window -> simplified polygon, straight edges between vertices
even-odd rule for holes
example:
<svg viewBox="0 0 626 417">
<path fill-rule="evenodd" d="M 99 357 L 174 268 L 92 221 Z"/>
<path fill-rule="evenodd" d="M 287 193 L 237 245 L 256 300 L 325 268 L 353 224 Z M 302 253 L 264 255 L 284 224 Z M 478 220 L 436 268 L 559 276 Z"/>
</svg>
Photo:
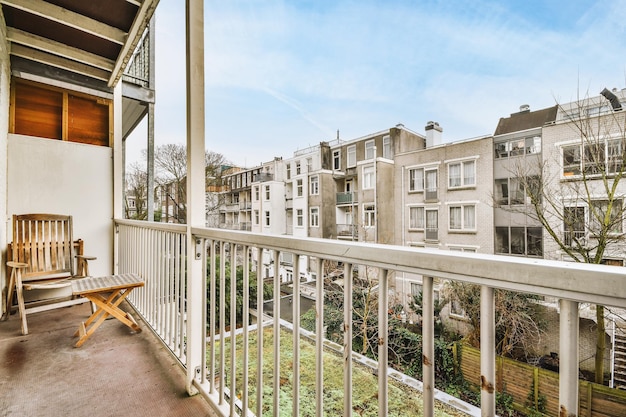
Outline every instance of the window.
<svg viewBox="0 0 626 417">
<path fill-rule="evenodd" d="M 310 226 L 313 227 L 318 227 L 319 225 L 319 208 L 317 207 L 311 207 L 310 210 Z"/>
<path fill-rule="evenodd" d="M 497 203 L 501 205 L 523 205 L 527 203 L 527 197 L 524 185 L 524 181 L 534 184 L 540 185 L 539 177 L 528 177 L 524 179 L 516 178 L 495 179 L 495 194 Z M 537 198 L 540 198 L 540 190 L 536 190 Z"/>
<path fill-rule="evenodd" d="M 375 206 L 373 205 L 365 205 L 363 211 L 364 209 L 364 216 L 363 223 L 365 227 L 371 227 L 375 226 Z"/>
<path fill-rule="evenodd" d="M 303 195 L 303 181 L 302 179 L 298 179 L 296 182 L 297 186 L 297 195 L 298 197 L 302 197 Z"/>
<path fill-rule="evenodd" d="M 541 152 L 541 136 L 537 135 L 524 138 L 517 138 L 502 142 L 495 143 L 495 158 L 506 158 L 510 156 L 518 156 L 526 154 L 537 154 Z"/>
<path fill-rule="evenodd" d="M 425 235 L 426 239 L 431 240 L 438 240 L 438 209 L 430 209 L 425 211 L 426 216 L 425 231 Z"/>
<path fill-rule="evenodd" d="M 437 169 L 424 170 L 425 178 L 425 200 L 436 200 L 438 195 L 437 194 Z"/>
<path fill-rule="evenodd" d="M 475 161 L 468 161 L 453 163 L 448 164 L 448 187 L 450 188 L 474 186 L 476 184 L 475 171 Z"/>
<path fill-rule="evenodd" d="M 383 158 L 390 159 L 394 158 L 393 157 L 392 149 L 391 144 L 391 139 L 389 135 L 387 135 L 383 137 Z"/>
<path fill-rule="evenodd" d="M 286 178 L 289 179 L 291 178 L 291 165 L 292 164 L 288 163 L 286 165 Z"/>
<path fill-rule="evenodd" d="M 542 240 L 542 227 L 496 227 L 495 246 L 495 252 L 502 254 L 523 255 L 533 257 L 543 257 Z"/>
<path fill-rule="evenodd" d="M 452 231 L 476 231 L 475 205 L 462 205 L 458 206 L 449 206 L 449 229 Z"/>
<path fill-rule="evenodd" d="M 374 159 L 375 157 L 375 144 L 374 140 L 370 140 L 365 142 L 365 160 Z"/>
<path fill-rule="evenodd" d="M 265 226 L 270 226 L 270 213 L 269 211 L 265 211 Z"/>
<path fill-rule="evenodd" d="M 310 184 L 309 195 L 318 195 L 319 193 L 319 177 L 316 175 L 310 177 Z"/>
<path fill-rule="evenodd" d="M 260 199 L 260 191 L 259 186 L 255 186 L 254 189 L 255 197 L 255 201 L 259 201 Z"/>
<path fill-rule="evenodd" d="M 425 212 L 424 207 L 409 207 L 409 229 L 424 229 L 425 220 L 424 215 L 425 217 Z"/>
<path fill-rule="evenodd" d="M 296 164 L 296 175 L 300 175 L 301 173 L 301 165 L 300 161 L 297 161 Z"/>
<path fill-rule="evenodd" d="M 624 147 L 621 139 L 612 139 L 608 140 L 600 140 L 594 143 L 576 144 L 562 146 L 562 165 L 563 169 L 562 174 L 565 177 L 584 175 L 599 175 L 603 173 L 607 173 L 611 174 L 622 171 L 622 165 L 624 158 L 623 151 Z"/>
<path fill-rule="evenodd" d="M 270 187 L 271 186 L 267 185 L 265 187 L 265 200 L 270 200 Z"/>
<path fill-rule="evenodd" d="M 348 168 L 356 166 L 356 145 L 352 145 L 347 147 L 347 166 Z"/>
<path fill-rule="evenodd" d="M 340 150 L 336 150 L 334 151 L 333 152 L 333 170 L 340 170 L 341 168 L 341 152 Z"/>
<path fill-rule="evenodd" d="M 303 225 L 303 209 L 297 209 L 296 212 L 296 225 L 300 227 L 304 226 Z"/>
<path fill-rule="evenodd" d="M 255 225 L 259 225 L 260 219 L 260 215 L 258 210 L 255 210 L 254 213 Z"/>
<path fill-rule="evenodd" d="M 363 168 L 363 184 L 362 188 L 365 189 L 373 189 L 375 185 L 375 173 L 374 166 L 366 166 L 364 167 Z"/>
<path fill-rule="evenodd" d="M 307 172 L 309 173 L 313 171 L 313 162 L 312 158 L 307 158 L 306 163 L 307 161 Z"/>
<path fill-rule="evenodd" d="M 608 233 L 611 234 L 617 234 L 622 233 L 622 223 L 623 211 L 622 200 L 614 200 L 610 205 L 608 200 L 597 200 L 592 202 L 592 209 L 590 213 L 590 233 L 595 235 Z"/>
<path fill-rule="evenodd" d="M 424 170 L 420 168 L 421 169 L 409 169 L 409 191 L 424 191 Z"/>
</svg>

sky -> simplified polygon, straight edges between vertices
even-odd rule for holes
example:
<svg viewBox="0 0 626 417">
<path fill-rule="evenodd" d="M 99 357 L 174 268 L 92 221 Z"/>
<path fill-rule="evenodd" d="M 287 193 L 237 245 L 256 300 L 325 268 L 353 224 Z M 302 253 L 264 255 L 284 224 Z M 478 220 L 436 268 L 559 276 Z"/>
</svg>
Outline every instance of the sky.
<svg viewBox="0 0 626 417">
<path fill-rule="evenodd" d="M 427 121 L 437 121 L 443 129 L 443 142 L 451 142 L 494 133 L 499 119 L 516 112 L 525 103 L 535 110 L 597 94 L 605 87 L 621 89 L 626 87 L 626 0 L 607 1 L 570 0 L 566 1 L 394 0 L 290 0 L 205 0 L 205 109 L 206 149 L 220 153 L 235 166 L 253 167 L 279 156 L 289 158 L 298 150 L 336 139 L 349 140 L 385 130 L 401 123 L 410 130 L 423 134 Z M 185 107 L 185 11 L 183 0 L 160 0 L 156 13 L 156 74 L 155 145 L 170 143 L 186 144 Z M 127 162 L 141 161 L 141 150 L 146 148 L 146 125 L 143 121 L 127 140 Z"/>
</svg>

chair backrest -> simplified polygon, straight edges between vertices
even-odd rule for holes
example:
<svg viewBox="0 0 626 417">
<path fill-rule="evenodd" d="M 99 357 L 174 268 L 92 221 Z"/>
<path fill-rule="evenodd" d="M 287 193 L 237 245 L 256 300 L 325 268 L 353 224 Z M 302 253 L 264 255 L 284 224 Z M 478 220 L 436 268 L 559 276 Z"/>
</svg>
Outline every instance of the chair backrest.
<svg viewBox="0 0 626 417">
<path fill-rule="evenodd" d="M 74 272 L 74 252 L 72 230 L 72 216 L 66 215 L 44 214 L 25 214 L 21 215 L 13 215 L 13 225 L 12 260 L 30 265 L 22 276 L 23 281 L 28 281 L 59 278 L 73 276 Z"/>
</svg>

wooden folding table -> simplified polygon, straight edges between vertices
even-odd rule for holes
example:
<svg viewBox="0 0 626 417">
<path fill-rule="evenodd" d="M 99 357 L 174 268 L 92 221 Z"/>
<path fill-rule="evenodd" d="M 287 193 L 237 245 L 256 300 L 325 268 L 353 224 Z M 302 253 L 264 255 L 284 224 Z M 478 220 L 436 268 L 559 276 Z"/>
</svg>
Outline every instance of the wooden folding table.
<svg viewBox="0 0 626 417">
<path fill-rule="evenodd" d="M 130 293 L 135 288 L 143 286 L 144 282 L 140 276 L 136 274 L 120 274 L 100 277 L 88 277 L 72 281 L 72 289 L 73 295 L 85 297 L 97 306 L 96 310 L 86 321 L 81 323 L 79 328 L 74 335 L 80 337 L 74 347 L 80 347 L 95 331 L 105 320 L 109 315 L 114 317 L 127 326 L 138 333 L 142 330 L 130 314 L 120 309 L 119 305 Z"/>
</svg>

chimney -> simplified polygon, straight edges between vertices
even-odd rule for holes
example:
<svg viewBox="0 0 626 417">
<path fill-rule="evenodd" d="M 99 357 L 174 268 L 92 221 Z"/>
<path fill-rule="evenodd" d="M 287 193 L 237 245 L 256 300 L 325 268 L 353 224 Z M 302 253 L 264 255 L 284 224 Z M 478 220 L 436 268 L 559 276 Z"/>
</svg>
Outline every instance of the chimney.
<svg viewBox="0 0 626 417">
<path fill-rule="evenodd" d="M 429 121 L 425 127 L 426 137 L 426 147 L 429 148 L 433 146 L 440 145 L 442 142 L 442 129 L 437 122 Z"/>
<path fill-rule="evenodd" d="M 519 109 L 520 114 L 521 113 L 530 112 L 530 105 L 526 104 L 522 104 Z"/>
</svg>

